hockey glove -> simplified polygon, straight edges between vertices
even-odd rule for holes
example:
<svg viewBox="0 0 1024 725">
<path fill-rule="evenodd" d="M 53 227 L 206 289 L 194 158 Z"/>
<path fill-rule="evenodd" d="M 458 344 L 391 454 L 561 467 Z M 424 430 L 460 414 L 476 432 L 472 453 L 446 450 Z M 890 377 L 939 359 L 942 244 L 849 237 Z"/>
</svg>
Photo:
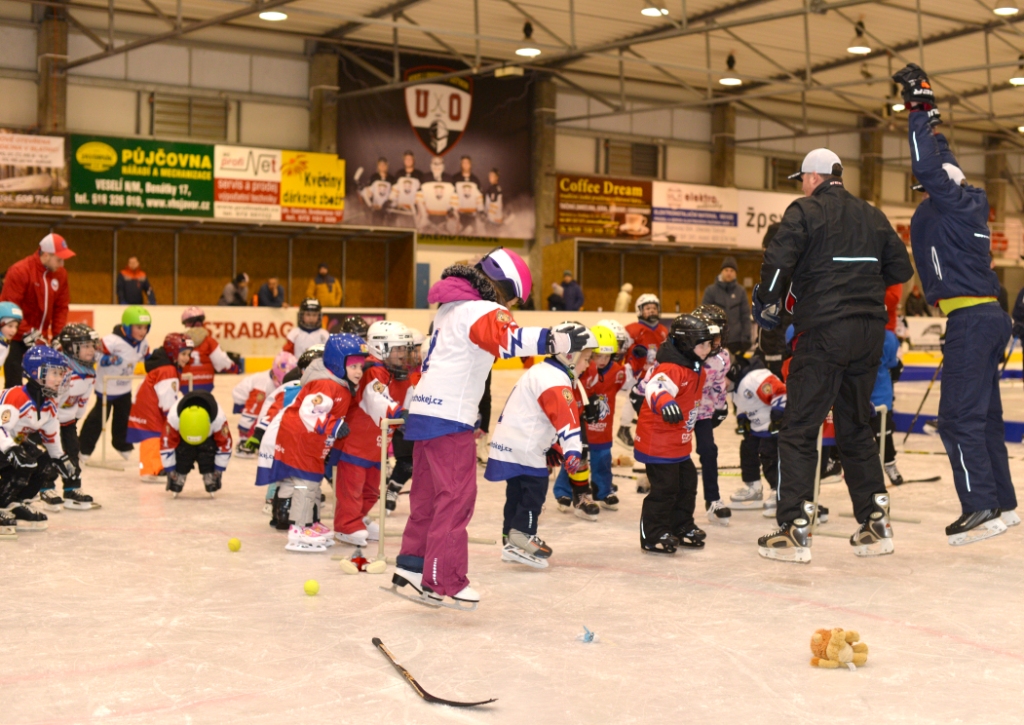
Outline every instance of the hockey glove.
<svg viewBox="0 0 1024 725">
<path fill-rule="evenodd" d="M 774 329 L 780 322 L 779 305 L 778 301 L 771 304 L 767 305 L 760 300 L 759 293 L 759 284 L 754 287 L 752 295 L 754 319 L 761 328 L 769 331 Z"/>
<path fill-rule="evenodd" d="M 110 367 L 117 366 L 121 365 L 123 361 L 119 356 L 110 354 L 104 354 L 100 360 L 100 365 L 106 367 Z"/>
<path fill-rule="evenodd" d="M 742 430 L 742 434 L 745 436 L 751 434 L 751 429 L 750 422 L 746 415 L 740 414 L 737 417 L 737 424 L 738 428 Z"/>
<path fill-rule="evenodd" d="M 770 419 L 769 432 L 773 433 L 777 432 L 781 429 L 786 410 L 782 408 L 773 407 L 770 412 Z"/>
<path fill-rule="evenodd" d="M 546 452 L 546 463 L 549 468 L 557 468 L 561 466 L 563 461 L 563 457 L 561 451 L 553 447 Z"/>
<path fill-rule="evenodd" d="M 1024 321 L 1014 323 L 1012 327 L 1012 337 L 1016 338 L 1019 340 L 1024 338 Z"/>
<path fill-rule="evenodd" d="M 893 383 L 898 382 L 902 374 L 903 368 L 904 370 L 904 365 L 902 361 L 898 361 L 896 366 L 889 369 L 891 379 Z"/>
<path fill-rule="evenodd" d="M 78 466 L 65 454 L 53 461 L 65 485 L 78 483 L 80 486 L 81 472 Z M 72 484 L 71 488 L 79 487 Z"/>
<path fill-rule="evenodd" d="M 641 394 L 634 389 L 629 391 L 629 400 L 631 405 L 635 412 L 639 414 L 645 400 L 645 396 Z"/>
<path fill-rule="evenodd" d="M 587 467 L 580 454 L 576 452 L 569 452 L 564 458 L 564 462 L 563 464 L 567 473 L 571 476 L 585 471 Z"/>
<path fill-rule="evenodd" d="M 583 407 L 582 418 L 586 423 L 593 424 L 597 423 L 600 417 L 599 407 L 596 401 L 592 401 Z"/>
<path fill-rule="evenodd" d="M 682 420 L 682 412 L 677 403 L 673 400 L 665 404 L 660 410 L 660 414 L 665 422 L 672 425 L 680 423 Z"/>
<path fill-rule="evenodd" d="M 913 110 L 913 105 L 920 104 L 927 104 L 926 110 L 935 105 L 935 97 L 926 73 L 918 65 L 911 63 L 891 76 L 893 80 L 901 85 L 904 103 Z"/>
<path fill-rule="evenodd" d="M 26 441 L 21 444 L 13 447 L 6 452 L 7 461 L 11 466 L 21 469 L 35 469 L 42 454 L 42 450 L 37 446 L 29 441 Z"/>
<path fill-rule="evenodd" d="M 550 329 L 547 338 L 546 350 L 547 354 L 567 354 L 581 351 L 589 339 L 589 331 L 585 328 L 580 327 L 570 331 L 557 331 Z"/>
<path fill-rule="evenodd" d="M 728 416 L 728 411 L 727 407 L 722 409 L 715 409 L 712 414 L 711 419 L 713 428 L 717 428 Z"/>
<path fill-rule="evenodd" d="M 346 422 L 343 420 L 336 430 L 335 437 L 334 435 L 335 440 L 343 439 L 349 435 L 350 429 Z"/>
<path fill-rule="evenodd" d="M 646 362 L 648 354 L 648 350 L 646 346 L 637 344 L 633 348 L 631 353 L 633 357 Z"/>
<path fill-rule="evenodd" d="M 261 440 L 254 435 L 248 438 L 247 440 L 242 443 L 242 448 L 250 453 L 254 454 L 259 451 Z"/>
<path fill-rule="evenodd" d="M 41 332 L 36 329 L 32 329 L 23 336 L 22 341 L 26 348 L 30 348 L 40 341 L 41 337 Z"/>
<path fill-rule="evenodd" d="M 936 107 L 932 107 L 927 112 L 928 123 L 933 129 L 943 123 L 939 109 Z"/>
</svg>

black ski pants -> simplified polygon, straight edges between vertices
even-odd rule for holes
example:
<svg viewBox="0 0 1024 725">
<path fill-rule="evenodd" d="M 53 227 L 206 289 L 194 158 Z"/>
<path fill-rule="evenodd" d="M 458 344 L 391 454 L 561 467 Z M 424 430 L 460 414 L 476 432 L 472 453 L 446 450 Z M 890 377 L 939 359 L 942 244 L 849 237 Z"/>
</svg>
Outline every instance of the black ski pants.
<svg viewBox="0 0 1024 725">
<path fill-rule="evenodd" d="M 191 445 L 184 442 L 179 443 L 175 451 L 175 469 L 178 474 L 188 474 L 196 464 L 201 474 L 214 473 L 216 470 L 215 461 L 216 463 L 217 446 L 212 436 L 199 445 Z"/>
<path fill-rule="evenodd" d="M 643 501 L 641 520 L 641 544 L 647 542 L 653 544 L 665 533 L 690 532 L 694 527 L 694 512 L 698 478 L 695 464 L 689 459 L 675 463 L 648 463 L 646 469 L 651 489 Z"/>
<path fill-rule="evenodd" d="M 536 535 L 538 521 L 549 486 L 549 476 L 520 475 L 507 480 L 506 485 L 506 501 L 504 506 L 503 535 L 508 535 L 512 528 L 529 535 Z"/>
</svg>

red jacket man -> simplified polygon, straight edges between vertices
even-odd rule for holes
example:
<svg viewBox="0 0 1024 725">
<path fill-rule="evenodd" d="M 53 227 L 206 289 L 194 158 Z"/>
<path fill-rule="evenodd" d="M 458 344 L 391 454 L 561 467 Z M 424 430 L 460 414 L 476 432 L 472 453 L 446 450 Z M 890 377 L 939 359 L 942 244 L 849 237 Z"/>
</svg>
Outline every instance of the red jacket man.
<svg viewBox="0 0 1024 725">
<path fill-rule="evenodd" d="M 21 359 L 26 349 L 39 337 L 49 340 L 57 336 L 65 325 L 68 316 L 69 290 L 64 261 L 74 256 L 65 239 L 57 234 L 48 234 L 40 241 L 38 253 L 32 254 L 11 266 L 8 270 L 0 297 L 0 301 L 10 301 L 19 305 L 23 313 L 23 319 L 10 347 L 10 353 L 4 366 L 6 385 L 19 385 L 22 378 Z"/>
</svg>

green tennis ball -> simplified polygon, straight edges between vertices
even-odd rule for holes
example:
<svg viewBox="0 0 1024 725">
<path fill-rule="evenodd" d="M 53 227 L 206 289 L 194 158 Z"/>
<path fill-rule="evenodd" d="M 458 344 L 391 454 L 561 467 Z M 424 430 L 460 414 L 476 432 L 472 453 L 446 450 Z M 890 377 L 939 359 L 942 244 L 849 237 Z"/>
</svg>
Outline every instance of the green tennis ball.
<svg viewBox="0 0 1024 725">
<path fill-rule="evenodd" d="M 230 551 L 235 552 L 239 551 L 241 547 L 241 541 L 237 538 L 231 538 L 228 542 L 228 547 Z"/>
<path fill-rule="evenodd" d="M 319 583 L 315 580 L 310 579 L 306 581 L 304 585 L 304 590 L 306 594 L 310 596 L 314 596 L 318 594 L 319 590 Z"/>
</svg>

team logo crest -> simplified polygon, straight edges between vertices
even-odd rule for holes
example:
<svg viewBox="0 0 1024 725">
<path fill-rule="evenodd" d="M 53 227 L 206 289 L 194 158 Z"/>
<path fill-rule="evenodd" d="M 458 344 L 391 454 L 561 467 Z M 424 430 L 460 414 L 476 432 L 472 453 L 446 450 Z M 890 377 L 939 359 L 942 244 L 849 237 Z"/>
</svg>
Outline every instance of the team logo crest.
<svg viewBox="0 0 1024 725">
<path fill-rule="evenodd" d="M 567 388 L 563 388 L 562 394 L 565 399 L 567 403 L 572 404 L 573 402 L 573 395 L 571 391 Z"/>
<path fill-rule="evenodd" d="M 312 401 L 312 406 L 317 407 L 321 405 L 324 401 L 322 394 L 317 394 Z"/>
<path fill-rule="evenodd" d="M 429 66 L 411 69 L 405 73 L 405 81 L 427 81 L 405 88 L 405 106 L 410 123 L 419 140 L 431 154 L 440 156 L 449 152 L 458 143 L 466 128 L 470 115 L 472 100 L 472 80 L 467 78 L 451 78 L 429 83 L 429 79 L 453 72 L 450 68 Z"/>
<path fill-rule="evenodd" d="M 384 385 L 379 381 L 375 381 L 372 386 L 374 391 L 379 394 L 383 394 L 385 389 Z"/>
<path fill-rule="evenodd" d="M 508 313 L 503 311 L 499 311 L 496 315 L 498 322 L 505 324 L 511 322 L 511 317 Z"/>
<path fill-rule="evenodd" d="M 171 387 L 176 393 L 178 390 L 178 381 L 176 380 L 172 380 L 171 383 Z"/>
<path fill-rule="evenodd" d="M 771 396 L 772 392 L 772 387 L 770 382 L 765 382 L 761 387 L 761 394 L 766 397 Z"/>
<path fill-rule="evenodd" d="M 6 425 L 11 419 L 11 413 L 9 410 L 5 410 L 0 416 L 0 424 Z"/>
</svg>

